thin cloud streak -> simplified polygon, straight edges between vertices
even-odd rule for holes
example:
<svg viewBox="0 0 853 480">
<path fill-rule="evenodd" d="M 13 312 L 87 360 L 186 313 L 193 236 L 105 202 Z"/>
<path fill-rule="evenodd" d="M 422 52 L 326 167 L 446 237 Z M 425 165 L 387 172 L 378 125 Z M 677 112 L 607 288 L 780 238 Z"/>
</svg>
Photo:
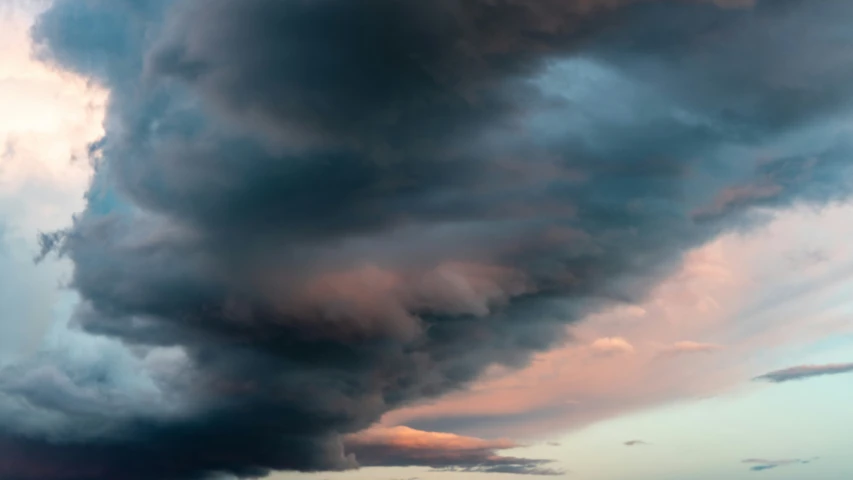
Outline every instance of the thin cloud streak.
<svg viewBox="0 0 853 480">
<path fill-rule="evenodd" d="M 754 472 L 760 472 L 777 468 L 798 465 L 804 465 L 809 464 L 817 460 L 817 457 L 810 459 L 791 459 L 771 460 L 754 458 L 742 460 L 742 463 L 754 465 L 749 469 Z"/>
<path fill-rule="evenodd" d="M 497 451 L 520 448 L 524 446 L 507 439 L 488 440 L 445 433 L 420 431 L 403 426 L 391 428 L 376 427 L 344 438 L 345 449 L 356 456 L 362 466 L 396 466 L 400 467 L 415 466 L 428 467 L 438 471 L 456 471 L 490 473 L 508 473 L 541 476 L 550 476 L 561 475 L 564 471 L 548 467 L 552 460 L 522 458 L 499 455 Z"/>
<path fill-rule="evenodd" d="M 775 371 L 757 377 L 753 380 L 760 381 L 766 381 L 774 383 L 782 383 L 803 380 L 824 376 L 845 374 L 853 372 L 853 363 L 845 363 L 843 364 L 809 365 L 797 366 Z"/>
<path fill-rule="evenodd" d="M 691 354 L 694 353 L 707 353 L 718 352 L 724 349 L 725 347 L 717 344 L 689 341 L 680 341 L 664 347 L 661 350 L 661 354 L 666 355 Z"/>
</svg>

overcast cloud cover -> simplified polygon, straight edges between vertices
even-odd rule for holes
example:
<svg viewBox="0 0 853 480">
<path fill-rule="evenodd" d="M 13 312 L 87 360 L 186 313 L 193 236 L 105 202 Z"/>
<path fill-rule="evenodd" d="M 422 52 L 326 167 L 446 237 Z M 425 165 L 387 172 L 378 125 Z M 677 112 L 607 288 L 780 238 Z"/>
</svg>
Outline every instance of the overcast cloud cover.
<svg viewBox="0 0 853 480">
<path fill-rule="evenodd" d="M 397 408 L 466 387 L 493 364 L 522 368 L 532 355 L 567 342 L 565 326 L 615 302 L 637 302 L 681 260 L 681 254 L 727 230 L 748 228 L 766 219 L 753 208 L 822 205 L 848 197 L 853 30 L 847 25 L 853 6 L 848 0 L 727 2 L 696 1 L 275 0 L 56 0 L 31 30 L 40 60 L 83 76 L 110 91 L 104 137 L 88 150 L 97 170 L 85 206 L 68 229 L 42 237 L 47 260 L 60 254 L 74 263 L 71 285 L 80 296 L 67 340 L 0 369 L 0 478 L 12 480 L 185 480 L 220 474 L 262 476 L 273 470 L 342 470 L 359 466 L 359 449 L 368 464 L 412 464 L 461 469 L 472 468 L 468 460 L 446 465 L 400 454 L 392 441 L 367 447 L 343 441 Z M 491 470 L 547 474 L 543 461 L 509 457 Z M 609 337 L 598 343 L 604 354 L 631 350 L 624 340 Z M 672 352 L 718 350 L 717 344 L 681 343 Z M 502 446 L 485 445 L 474 453 L 491 455 Z"/>
</svg>

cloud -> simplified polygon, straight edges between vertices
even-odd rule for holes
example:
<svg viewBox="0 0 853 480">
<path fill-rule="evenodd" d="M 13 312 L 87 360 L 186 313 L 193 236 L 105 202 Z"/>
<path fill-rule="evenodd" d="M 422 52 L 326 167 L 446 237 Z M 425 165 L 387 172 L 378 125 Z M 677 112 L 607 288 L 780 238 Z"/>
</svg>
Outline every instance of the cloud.
<svg viewBox="0 0 853 480">
<path fill-rule="evenodd" d="M 758 472 L 787 466 L 808 464 L 816 460 L 817 458 L 811 459 L 789 459 L 777 460 L 755 459 L 747 459 L 743 460 L 743 463 L 748 464 L 754 464 L 750 469 L 752 471 Z"/>
<path fill-rule="evenodd" d="M 556 470 L 548 468 L 543 468 L 533 465 L 523 464 L 521 465 L 501 465 L 487 466 L 489 465 L 470 467 L 447 467 L 435 469 L 432 471 L 441 472 L 454 472 L 477 473 L 492 473 L 518 475 L 551 476 L 562 476 L 568 472 L 561 470 Z"/>
<path fill-rule="evenodd" d="M 778 215 L 772 222 L 748 232 L 730 233 L 688 253 L 681 268 L 655 288 L 642 303 L 613 306 L 586 318 L 584 322 L 568 327 L 570 336 L 579 340 L 556 350 L 535 356 L 531 365 L 522 370 L 491 369 L 472 388 L 386 414 L 384 425 L 406 424 L 419 428 L 486 436 L 505 435 L 532 440 L 574 429 L 601 420 L 676 401 L 706 398 L 740 387 L 752 371 L 789 357 L 792 347 L 851 332 L 847 317 L 838 314 L 853 263 L 853 249 L 842 240 L 853 233 L 853 228 L 840 225 L 853 211 L 849 203 L 819 210 L 801 209 Z M 815 240 L 798 233 L 817 230 L 829 232 L 818 244 L 832 261 L 803 266 L 778 262 L 793 252 L 814 250 Z M 620 335 L 634 347 L 634 354 L 602 357 L 589 348 L 590 339 L 607 338 Z M 725 351 L 711 348 L 725 344 Z M 666 351 L 684 343 L 680 350 Z"/>
<path fill-rule="evenodd" d="M 644 441 L 640 440 L 632 440 L 624 442 L 624 445 L 629 447 L 636 446 L 648 445 L 648 443 Z"/>
<path fill-rule="evenodd" d="M 775 198 L 782 190 L 781 186 L 772 183 L 762 184 L 746 185 L 726 188 L 719 192 L 711 205 L 700 208 L 692 213 L 696 218 L 700 219 L 712 217 L 719 215 L 730 209 L 736 209 L 745 205 L 754 205 L 759 204 L 762 200 Z"/>
<path fill-rule="evenodd" d="M 274 470 L 339 470 L 360 465 L 341 439 L 367 428 L 389 412 L 461 390 L 491 368 L 515 369 L 569 339 L 566 327 L 616 304 L 636 304 L 681 263 L 682 254 L 726 232 L 762 220 L 753 209 L 822 204 L 848 197 L 847 124 L 829 121 L 849 113 L 850 39 L 842 21 L 853 9 L 847 1 L 757 3 L 753 10 L 721 8 L 712 2 L 458 1 L 415 2 L 377 1 L 282 2 L 275 0 L 56 0 L 32 29 L 40 59 L 87 77 L 110 92 L 105 137 L 90 148 L 97 169 L 83 209 L 52 245 L 75 265 L 71 284 L 81 299 L 70 322 L 78 333 L 109 338 L 91 354 L 66 365 L 67 348 L 60 343 L 0 372 L 0 443 L 15 455 L 0 465 L 0 478 L 32 477 L 36 467 L 44 479 L 193 479 L 216 473 L 252 477 Z M 725 193 L 766 181 L 776 186 L 772 194 L 752 195 Z M 722 197 L 722 207 L 706 218 L 692 213 Z M 523 465 L 495 465 L 489 471 L 528 473 Z M 590 381 L 604 392 L 618 383 Z"/>
<path fill-rule="evenodd" d="M 600 354 L 606 355 L 619 354 L 629 354 L 634 353 L 635 349 L 628 341 L 620 337 L 609 337 L 607 338 L 600 338 L 594 341 L 590 346 L 592 350 Z"/>
<path fill-rule="evenodd" d="M 86 145 L 104 134 L 101 124 L 107 92 L 88 84 L 85 78 L 53 69 L 31 58 L 28 31 L 36 11 L 46 8 L 48 3 L 38 0 L 31 2 L 3 2 L 0 6 L 0 103 L 3 107 L 0 117 L 0 229 L 3 233 L 0 242 L 0 328 L 0 364 L 34 352 L 53 321 L 55 304 L 64 296 L 58 287 L 70 274 L 70 262 L 50 259 L 36 267 L 31 260 L 37 253 L 36 237 L 39 231 L 51 231 L 65 226 L 71 216 L 85 206 L 84 197 L 93 170 L 86 160 Z"/>
<path fill-rule="evenodd" d="M 559 475 L 564 473 L 544 466 L 553 461 L 511 457 L 498 455 L 496 451 L 517 448 L 521 446 L 508 440 L 487 440 L 444 433 L 426 432 L 400 426 L 391 428 L 375 428 L 349 436 L 345 440 L 346 449 L 355 454 L 362 466 L 423 466 L 438 470 L 447 470 L 492 473 L 512 473 L 534 475 Z"/>
<path fill-rule="evenodd" d="M 670 355 L 675 354 L 706 353 L 716 352 L 725 348 L 720 345 L 708 343 L 689 341 L 678 341 L 661 349 L 661 353 Z"/>
<path fill-rule="evenodd" d="M 803 365 L 775 371 L 756 377 L 755 380 L 763 380 L 775 383 L 782 383 L 791 381 L 802 380 L 820 376 L 843 374 L 853 372 L 853 364 L 830 364 L 826 365 Z"/>
</svg>

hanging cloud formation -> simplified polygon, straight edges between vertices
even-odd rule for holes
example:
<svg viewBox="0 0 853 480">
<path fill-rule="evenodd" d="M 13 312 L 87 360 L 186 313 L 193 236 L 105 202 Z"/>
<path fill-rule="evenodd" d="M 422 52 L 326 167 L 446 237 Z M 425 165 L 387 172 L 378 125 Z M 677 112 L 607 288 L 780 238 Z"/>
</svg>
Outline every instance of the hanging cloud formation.
<svg viewBox="0 0 853 480">
<path fill-rule="evenodd" d="M 41 59 L 95 80 L 111 92 L 105 137 L 90 148 L 98 168 L 84 210 L 67 231 L 43 237 L 44 250 L 68 256 L 75 264 L 73 285 L 82 298 L 71 325 L 83 332 L 124 342 L 49 349 L 0 373 L 0 476 L 5 479 L 136 480 L 205 478 L 219 472 L 252 478 L 276 470 L 338 470 L 358 467 L 358 455 L 341 438 L 366 429 L 388 411 L 464 387 L 491 365 L 523 366 L 531 355 L 565 341 L 565 325 L 611 302 L 637 301 L 680 259 L 680 253 L 723 232 L 759 220 L 753 209 L 833 201 L 849 194 L 849 123 L 836 121 L 849 113 L 853 5 L 845 1 L 710 2 L 447 0 L 424 2 L 328 0 L 57 0 L 32 30 Z"/>
<path fill-rule="evenodd" d="M 424 466 L 439 470 L 456 470 L 485 473 L 509 473 L 544 476 L 562 475 L 564 472 L 545 466 L 553 462 L 549 460 L 529 459 L 498 455 L 497 451 L 521 447 L 514 442 L 505 439 L 493 440 L 485 440 L 446 433 L 426 432 L 399 426 L 391 428 L 378 427 L 349 436 L 345 441 L 347 450 L 352 452 L 363 466 Z"/>
</svg>

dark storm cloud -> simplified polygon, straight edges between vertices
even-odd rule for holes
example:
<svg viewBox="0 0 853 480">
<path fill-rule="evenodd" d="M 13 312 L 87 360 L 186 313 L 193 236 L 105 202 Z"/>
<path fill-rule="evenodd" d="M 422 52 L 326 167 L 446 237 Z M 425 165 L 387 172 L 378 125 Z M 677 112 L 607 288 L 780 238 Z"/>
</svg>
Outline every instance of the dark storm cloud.
<svg viewBox="0 0 853 480">
<path fill-rule="evenodd" d="M 33 29 L 41 58 L 94 79 L 112 91 L 104 139 L 91 147 L 97 170 L 85 209 L 66 232 L 42 238 L 45 250 L 66 254 L 75 264 L 73 286 L 83 298 L 71 323 L 84 332 L 124 342 L 124 357 L 87 352 L 69 362 L 56 350 L 0 372 L 0 430 L 5 452 L 0 468 L 3 479 L 136 480 L 204 478 L 217 472 L 256 477 L 274 469 L 319 470 L 352 468 L 359 463 L 339 438 L 368 427 L 387 411 L 468 385 L 490 364 L 523 366 L 531 354 L 561 343 L 565 325 L 610 302 L 638 300 L 692 246 L 756 220 L 752 207 L 784 207 L 800 201 L 823 203 L 847 196 L 849 147 L 843 117 L 849 113 L 853 4 L 839 0 L 815 4 L 791 0 L 760 2 L 753 8 L 721 8 L 722 2 L 443 0 L 431 2 L 380 0 L 57 0 Z M 529 467 L 517 464 L 463 468 L 520 473 Z"/>
<path fill-rule="evenodd" d="M 802 380 L 822 376 L 843 374 L 853 372 L 853 364 L 829 364 L 827 365 L 803 365 L 775 371 L 759 376 L 754 380 L 759 380 L 768 381 L 774 383 L 782 383 L 791 381 Z"/>
</svg>

